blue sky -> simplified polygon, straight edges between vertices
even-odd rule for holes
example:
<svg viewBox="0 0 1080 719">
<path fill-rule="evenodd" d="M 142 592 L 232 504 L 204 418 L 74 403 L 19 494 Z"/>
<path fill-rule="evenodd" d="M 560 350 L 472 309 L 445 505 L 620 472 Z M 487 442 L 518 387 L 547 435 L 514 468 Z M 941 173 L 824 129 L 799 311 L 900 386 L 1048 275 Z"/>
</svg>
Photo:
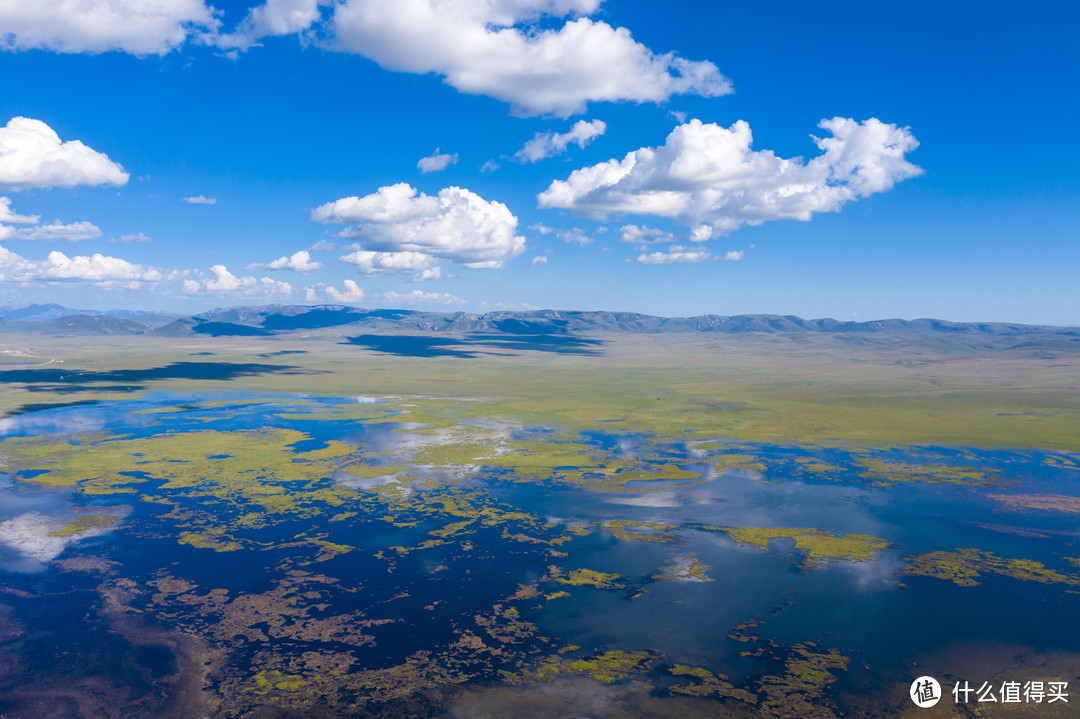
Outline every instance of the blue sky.
<svg viewBox="0 0 1080 719">
<path fill-rule="evenodd" d="M 618 310 L 667 315 L 774 313 L 856 320 L 889 317 L 1080 324 L 1080 201 L 1077 73 L 1080 56 L 1073 34 L 1080 14 L 1074 3 L 916 3 L 875 8 L 866 3 L 601 2 L 597 0 L 332 0 L 274 0 L 266 4 L 205 0 L 115 1 L 107 14 L 89 0 L 0 2 L 0 303 L 53 301 L 79 308 L 139 308 L 191 313 L 222 305 L 341 302 L 363 306 L 474 311 L 544 308 Z"/>
</svg>

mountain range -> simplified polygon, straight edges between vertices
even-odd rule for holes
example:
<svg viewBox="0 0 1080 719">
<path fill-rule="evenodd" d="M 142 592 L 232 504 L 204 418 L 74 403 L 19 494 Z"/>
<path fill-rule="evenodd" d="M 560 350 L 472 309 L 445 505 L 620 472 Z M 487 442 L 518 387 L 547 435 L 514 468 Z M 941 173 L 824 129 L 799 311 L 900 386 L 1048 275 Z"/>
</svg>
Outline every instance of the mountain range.
<svg viewBox="0 0 1080 719">
<path fill-rule="evenodd" d="M 221 308 L 188 317 L 136 311 L 81 312 L 53 304 L 0 307 L 0 332 L 56 336 L 149 335 L 169 337 L 198 336 L 267 336 L 297 333 L 341 336 L 356 332 L 411 332 L 434 333 L 481 332 L 514 335 L 550 335 L 602 332 L 650 334 L 661 333 L 816 333 L 924 337 L 937 335 L 1024 336 L 1080 340 L 1080 328 L 989 322 L 955 322 L 933 319 L 886 319 L 861 322 L 830 319 L 805 319 L 788 315 L 707 315 L 671 318 L 626 312 L 543 310 L 519 312 L 499 311 L 480 314 L 460 312 L 447 313 L 406 310 L 366 309 L 340 305 L 299 306 L 295 305 L 244 306 Z"/>
</svg>

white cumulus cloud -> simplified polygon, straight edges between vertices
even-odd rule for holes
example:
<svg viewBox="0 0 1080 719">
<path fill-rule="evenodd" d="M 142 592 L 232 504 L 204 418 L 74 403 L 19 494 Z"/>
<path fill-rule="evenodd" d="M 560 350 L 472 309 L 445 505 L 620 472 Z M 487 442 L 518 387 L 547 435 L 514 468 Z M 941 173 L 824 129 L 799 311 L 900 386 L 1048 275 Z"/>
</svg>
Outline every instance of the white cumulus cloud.
<svg viewBox="0 0 1080 719">
<path fill-rule="evenodd" d="M 119 281 L 154 282 L 162 279 L 161 273 L 157 270 L 121 259 L 96 253 L 92 255 L 70 257 L 59 251 L 50 252 L 45 260 L 30 260 L 0 246 L 0 281 L 24 283 L 38 281 L 86 281 L 103 284 Z"/>
<path fill-rule="evenodd" d="M 569 244 L 574 243 L 584 246 L 593 242 L 594 238 L 588 236 L 584 230 L 578 227 L 574 227 L 567 230 L 556 232 L 556 236 L 560 239 Z"/>
<path fill-rule="evenodd" d="M 736 251 L 727 251 L 723 258 L 726 261 L 739 261 L 743 259 L 745 255 L 745 251 L 741 250 Z"/>
<path fill-rule="evenodd" d="M 214 9 L 200 0 L 0 0 L 0 49 L 11 50 L 42 49 L 65 53 L 98 53 L 115 50 L 138 55 L 163 55 L 182 44 L 193 34 L 215 31 L 219 25 Z"/>
<path fill-rule="evenodd" d="M 100 229 L 88 221 L 84 221 L 68 224 L 64 224 L 57 220 L 50 224 L 18 229 L 12 235 L 12 239 L 43 241 L 61 241 L 72 242 L 101 237 L 102 233 Z"/>
<path fill-rule="evenodd" d="M 18 215 L 10 208 L 11 200 L 7 197 L 0 196 L 0 223 L 23 224 L 36 224 L 40 219 L 40 215 Z"/>
<path fill-rule="evenodd" d="M 312 211 L 312 219 L 321 223 L 350 225 L 346 234 L 363 240 L 358 250 L 340 258 L 364 274 L 373 275 L 385 270 L 400 272 L 427 273 L 427 277 L 434 276 L 432 270 L 442 263 L 459 263 L 471 268 L 496 268 L 525 250 L 525 239 L 515 234 L 518 220 L 502 203 L 487 200 L 466 189 L 451 186 L 442 190 L 435 196 L 429 196 L 404 183 L 399 183 L 363 197 L 349 197 L 325 204 Z"/>
<path fill-rule="evenodd" d="M 534 163 L 542 159 L 562 154 L 570 144 L 576 144 L 582 149 L 594 139 L 604 134 L 607 126 L 603 121 L 599 120 L 588 122 L 582 120 L 575 123 L 567 133 L 538 133 L 521 148 L 514 156 L 518 160 Z"/>
<path fill-rule="evenodd" d="M 458 163 L 459 157 L 457 153 L 452 154 L 440 153 L 440 148 L 436 148 L 433 154 L 430 156 L 422 158 L 418 161 L 417 166 L 424 174 L 445 170 L 449 165 Z"/>
<path fill-rule="evenodd" d="M 304 250 L 300 250 L 289 256 L 283 256 L 267 264 L 261 263 L 257 263 L 249 264 L 245 269 L 250 270 L 267 269 L 272 270 L 291 270 L 303 274 L 319 269 L 324 266 L 319 262 L 312 262 L 309 251 Z"/>
<path fill-rule="evenodd" d="M 750 126 L 742 120 L 727 128 L 694 120 L 673 129 L 662 147 L 644 147 L 627 154 L 621 161 L 616 159 L 574 171 L 566 180 L 554 181 L 539 197 L 540 208 L 565 208 L 596 218 L 626 214 L 659 215 L 695 225 L 694 240 L 704 236 L 702 225 L 711 227 L 714 234 L 724 234 L 746 224 L 753 225 L 776 219 L 809 220 L 814 213 L 837 211 L 847 202 L 892 188 L 895 183 L 922 173 L 904 157 L 919 145 L 909 130 L 871 118 L 862 122 L 839 117 L 819 123 L 832 136 L 813 140 L 822 153 L 804 163 L 803 158 L 783 159 L 768 150 L 753 151 Z"/>
<path fill-rule="evenodd" d="M 257 278 L 249 276 L 245 277 L 234 276 L 224 265 L 214 265 L 209 268 L 213 275 L 213 279 L 204 279 L 196 286 L 184 281 L 184 288 L 186 292 L 191 292 L 201 290 L 213 292 L 230 293 L 237 293 L 247 297 L 283 295 L 287 296 L 291 294 L 292 288 L 289 283 L 276 280 L 267 277 Z"/>
<path fill-rule="evenodd" d="M 259 39 L 266 37 L 287 35 L 304 31 L 320 19 L 319 0 L 268 0 L 263 5 L 252 8 L 233 33 L 216 35 L 213 40 L 216 45 L 223 48 L 234 48 L 238 50 L 246 50 L 257 44 Z"/>
<path fill-rule="evenodd" d="M 344 304 L 357 305 L 361 303 L 364 297 L 364 290 L 358 286 L 354 280 L 350 279 L 346 279 L 343 283 L 343 289 L 339 291 L 334 286 L 326 286 L 325 291 L 328 298 L 338 303 Z"/>
<path fill-rule="evenodd" d="M 585 17 L 597 11 L 601 0 L 395 0 L 344 0 L 335 5 L 330 22 L 331 48 L 364 55 L 390 70 L 443 76 L 448 84 L 464 93 L 486 95 L 510 103 L 516 115 L 550 114 L 565 117 L 583 110 L 589 101 L 663 102 L 674 94 L 695 94 L 710 97 L 731 93 L 731 84 L 710 61 L 689 61 L 669 53 L 658 54 L 633 39 L 629 30 Z"/>
<path fill-rule="evenodd" d="M 548 257 L 543 255 L 539 255 L 532 258 L 530 262 L 530 267 L 534 267 L 540 265 L 547 264 L 548 260 Z"/>
<path fill-rule="evenodd" d="M 42 121 L 24 117 L 13 117 L 0 131 L 0 187 L 8 187 L 12 189 L 111 185 L 121 186 L 127 183 L 129 176 L 120 165 L 112 161 L 104 154 L 96 151 L 77 140 L 62 141 L 56 132 Z M 4 26 L 0 19 L 0 38 Z"/>
<path fill-rule="evenodd" d="M 658 251 L 639 255 L 634 261 L 639 263 L 647 264 L 696 263 L 713 259 L 713 255 L 706 249 L 690 250 L 683 246 L 672 245 L 667 252 Z"/>
<path fill-rule="evenodd" d="M 190 204 L 215 205 L 218 199 L 214 198 L 209 198 L 202 195 L 184 197 L 183 201 Z"/>
<path fill-rule="evenodd" d="M 651 243 L 673 242 L 676 238 L 671 234 L 658 229 L 645 226 L 628 224 L 623 226 L 619 229 L 621 241 L 634 244 Z"/>
<path fill-rule="evenodd" d="M 451 294 L 447 293 L 423 292 L 419 290 L 413 290 L 405 294 L 392 291 L 385 292 L 383 296 L 391 303 L 404 302 L 412 304 L 422 303 L 433 304 L 446 304 L 463 303 L 463 300 Z"/>
</svg>

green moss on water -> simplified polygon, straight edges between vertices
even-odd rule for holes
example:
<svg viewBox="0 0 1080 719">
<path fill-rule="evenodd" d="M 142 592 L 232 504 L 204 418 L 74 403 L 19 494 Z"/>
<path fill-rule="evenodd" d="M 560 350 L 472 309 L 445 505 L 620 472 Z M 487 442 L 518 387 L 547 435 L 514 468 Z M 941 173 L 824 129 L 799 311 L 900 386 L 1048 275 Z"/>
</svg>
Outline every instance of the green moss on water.
<svg viewBox="0 0 1080 719">
<path fill-rule="evenodd" d="M 861 534 L 836 535 L 817 529 L 782 528 L 754 528 L 750 527 L 732 528 L 712 528 L 724 532 L 735 542 L 752 546 L 766 551 L 771 542 L 778 539 L 792 539 L 796 549 L 806 552 L 804 563 L 808 566 L 816 566 L 826 561 L 837 560 L 857 562 L 874 560 L 878 552 L 888 548 L 888 542 L 883 539 Z"/>
<path fill-rule="evenodd" d="M 98 530 L 106 530 L 114 528 L 121 518 L 114 514 L 84 514 L 78 515 L 67 521 L 63 527 L 48 533 L 53 537 L 76 536 L 90 533 L 94 533 Z"/>
<path fill-rule="evenodd" d="M 722 471 L 730 468 L 758 472 L 763 472 L 766 468 L 765 462 L 760 458 L 754 455 L 735 453 L 723 453 L 709 456 L 706 461 L 718 470 Z"/>
<path fill-rule="evenodd" d="M 974 548 L 965 548 L 952 551 L 935 551 L 910 558 L 900 574 L 904 576 L 924 576 L 950 581 L 959 586 L 972 587 L 982 583 L 978 580 L 986 575 L 995 574 L 1023 581 L 1031 581 L 1047 584 L 1062 584 L 1080 587 L 1080 577 L 1059 572 L 1033 560 L 1017 558 L 1005 558 Z"/>
<path fill-rule="evenodd" d="M 671 543 L 679 541 L 674 531 L 678 528 L 674 525 L 652 522 L 624 520 L 606 520 L 601 523 L 601 529 L 611 534 L 622 541 L 650 543 Z"/>
<path fill-rule="evenodd" d="M 574 569 L 566 573 L 558 567 L 550 567 L 548 576 L 550 580 L 560 584 L 574 586 L 592 586 L 598 589 L 623 589 L 627 585 L 617 582 L 622 576 L 612 573 L 606 573 L 584 568 Z"/>
<path fill-rule="evenodd" d="M 930 484 L 952 484 L 982 486 L 993 484 L 999 470 L 995 468 L 980 470 L 943 463 L 924 463 L 908 462 L 871 457 L 857 457 L 852 460 L 854 465 L 862 468 L 861 476 L 887 483 L 910 482 L 918 482 Z"/>
<path fill-rule="evenodd" d="M 221 536 L 221 532 L 210 531 L 205 533 L 185 531 L 180 533 L 177 540 L 179 544 L 186 545 L 200 549 L 211 549 L 217 552 L 227 552 L 242 550 L 242 545 L 237 542 L 226 539 Z"/>
<path fill-rule="evenodd" d="M 703 667 L 696 667 L 680 664 L 676 664 L 669 667 L 670 674 L 675 677 L 687 677 L 698 680 L 692 683 L 684 684 L 677 684 L 667 687 L 670 692 L 681 695 L 703 697 L 707 696 L 731 698 L 752 704 L 757 703 L 758 697 L 745 689 L 733 685 L 726 676 L 715 674 Z"/>
<path fill-rule="evenodd" d="M 550 681 L 559 676 L 570 675 L 583 675 L 604 683 L 610 684 L 620 680 L 632 673 L 641 673 L 647 671 L 656 657 L 647 651 L 626 652 L 619 650 L 608 651 L 592 657 L 572 660 L 565 659 L 562 654 L 575 651 L 578 647 L 565 647 L 557 654 L 546 658 L 530 670 L 525 671 L 522 678 L 527 681 Z"/>
<path fill-rule="evenodd" d="M 702 582 L 713 581 L 706 574 L 706 567 L 700 563 L 693 552 L 686 556 L 673 558 L 671 564 L 660 568 L 660 572 L 652 577 L 655 581 L 677 581 Z"/>
</svg>

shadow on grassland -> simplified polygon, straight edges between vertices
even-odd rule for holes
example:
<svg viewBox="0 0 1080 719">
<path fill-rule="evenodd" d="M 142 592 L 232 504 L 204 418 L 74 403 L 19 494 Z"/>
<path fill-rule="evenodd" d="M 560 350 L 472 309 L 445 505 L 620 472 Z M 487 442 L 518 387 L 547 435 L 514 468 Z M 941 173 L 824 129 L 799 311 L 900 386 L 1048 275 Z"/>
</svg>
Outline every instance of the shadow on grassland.
<svg viewBox="0 0 1080 719">
<path fill-rule="evenodd" d="M 571 335 L 546 335 L 542 334 L 512 335 L 473 333 L 463 337 L 438 337 L 422 335 L 374 335 L 368 334 L 347 338 L 345 344 L 352 344 L 374 352 L 406 357 L 422 357 L 426 358 L 447 357 L 464 359 L 482 356 L 513 356 L 524 351 L 535 351 L 577 355 L 598 356 L 604 353 L 598 348 L 605 341 L 578 337 Z"/>
<path fill-rule="evenodd" d="M 25 390 L 33 392 L 70 393 L 88 390 L 101 391 L 132 391 L 146 388 L 142 383 L 155 380 L 188 380 L 221 381 L 266 374 L 278 374 L 293 375 L 326 373 L 321 370 L 312 370 L 290 365 L 220 362 L 175 362 L 164 366 L 139 369 L 128 369 L 97 371 L 91 370 L 74 370 L 58 368 L 0 370 L 0 385 L 22 384 Z"/>
</svg>

